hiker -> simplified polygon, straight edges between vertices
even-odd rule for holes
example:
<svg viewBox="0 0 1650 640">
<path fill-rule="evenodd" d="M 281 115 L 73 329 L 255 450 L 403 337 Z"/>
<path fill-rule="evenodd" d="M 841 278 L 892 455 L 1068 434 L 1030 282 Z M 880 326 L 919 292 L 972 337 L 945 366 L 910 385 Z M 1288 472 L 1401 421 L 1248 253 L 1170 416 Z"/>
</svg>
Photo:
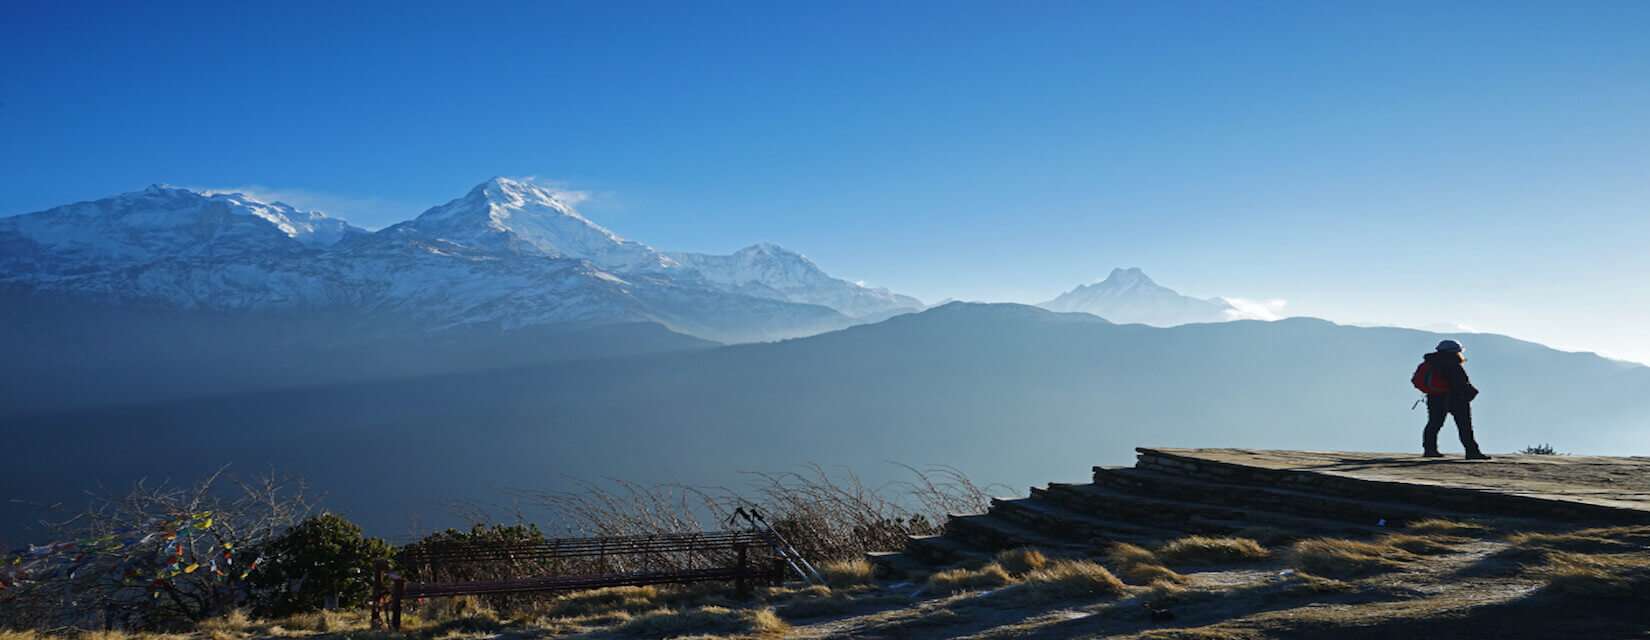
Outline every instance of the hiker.
<svg viewBox="0 0 1650 640">
<path fill-rule="evenodd" d="M 1412 384 L 1426 396 L 1428 419 L 1423 432 L 1424 457 L 1443 457 L 1438 450 L 1437 439 L 1447 415 L 1452 415 L 1468 460 L 1488 460 L 1492 458 L 1481 452 L 1473 434 L 1470 403 L 1478 395 L 1478 391 L 1471 383 L 1463 366 L 1466 360 L 1461 343 L 1446 338 L 1437 345 L 1435 352 L 1426 354 L 1412 377 Z"/>
</svg>

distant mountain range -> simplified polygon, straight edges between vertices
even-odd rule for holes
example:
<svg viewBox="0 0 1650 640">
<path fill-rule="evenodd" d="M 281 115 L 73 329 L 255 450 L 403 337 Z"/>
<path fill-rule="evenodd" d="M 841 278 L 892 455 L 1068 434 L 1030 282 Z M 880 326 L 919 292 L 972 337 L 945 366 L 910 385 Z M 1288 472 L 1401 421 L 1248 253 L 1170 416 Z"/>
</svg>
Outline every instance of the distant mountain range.
<svg viewBox="0 0 1650 640">
<path fill-rule="evenodd" d="M 443 507 L 450 501 L 509 503 L 512 489 L 576 489 L 571 479 L 615 478 L 706 486 L 742 486 L 740 471 L 784 471 L 809 463 L 858 471 L 868 487 L 906 478 L 884 461 L 953 465 L 982 482 L 1008 482 L 1009 492 L 1052 479 L 1082 480 L 1091 464 L 1127 464 L 1138 445 L 1419 452 L 1424 410 L 1413 410 L 1409 373 L 1441 336 L 1410 329 L 1350 327 L 1313 319 L 1225 322 L 1160 328 L 1020 305 L 956 303 L 801 339 L 717 347 L 682 346 L 672 351 L 505 369 L 263 392 L 7 418 L 9 463 L 1 469 L 0 533 L 34 519 L 4 498 L 75 501 L 78 490 L 97 483 L 116 488 L 138 477 L 188 479 L 228 463 L 247 473 L 272 468 L 301 475 L 329 496 L 327 505 L 385 535 L 404 535 L 415 521 L 428 528 L 459 524 Z M 1494 453 L 1545 443 L 1574 453 L 1650 454 L 1650 369 L 1493 335 L 1475 335 L 1468 344 L 1472 377 L 1483 392 L 1474 407 L 1480 441 Z M 1442 439 L 1446 452 L 1461 453 L 1450 428 Z"/>
<path fill-rule="evenodd" d="M 1194 323 L 1218 322 L 1245 319 L 1244 312 L 1222 298 L 1202 299 L 1186 296 L 1156 283 L 1139 268 L 1119 268 L 1113 270 L 1103 281 L 1078 287 L 1039 305 L 1052 311 L 1090 313 L 1118 323 L 1136 323 L 1162 327 Z"/>
<path fill-rule="evenodd" d="M 916 299 L 834 278 L 802 255 L 767 243 L 726 256 L 663 252 L 617 235 L 587 219 L 551 191 L 526 182 L 495 178 L 406 222 L 372 233 L 321 214 L 239 195 L 162 187 L 0 219 L 0 286 L 13 292 L 61 295 L 100 302 L 221 311 L 342 311 L 396 316 L 425 331 L 488 325 L 507 330 L 538 326 L 654 322 L 679 332 L 726 343 L 808 335 L 923 307 Z"/>
</svg>

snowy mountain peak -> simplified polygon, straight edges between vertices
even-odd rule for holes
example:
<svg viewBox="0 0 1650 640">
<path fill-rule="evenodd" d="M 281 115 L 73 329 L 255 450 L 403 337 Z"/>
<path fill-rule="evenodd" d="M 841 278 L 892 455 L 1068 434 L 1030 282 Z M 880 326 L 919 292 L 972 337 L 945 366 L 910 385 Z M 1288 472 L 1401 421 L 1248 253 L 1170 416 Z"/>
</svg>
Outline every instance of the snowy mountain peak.
<svg viewBox="0 0 1650 640">
<path fill-rule="evenodd" d="M 1103 286 L 1108 286 L 1114 288 L 1122 288 L 1138 286 L 1159 286 L 1138 267 L 1120 268 L 1113 269 L 1106 279 L 1099 284 Z"/>
<path fill-rule="evenodd" d="M 627 240 L 584 217 L 552 190 L 524 181 L 495 177 L 478 185 L 464 196 L 426 211 L 415 219 L 395 227 L 458 244 L 488 250 L 535 254 L 559 258 L 586 259 L 602 267 L 629 270 L 670 268 L 674 263 L 647 245 Z"/>
<path fill-rule="evenodd" d="M 733 255 L 753 260 L 776 260 L 789 261 L 805 265 L 818 271 L 818 267 L 813 262 L 801 254 L 771 242 L 763 242 L 748 246 L 735 252 Z"/>
<path fill-rule="evenodd" d="M 874 317 L 924 308 L 919 300 L 832 277 L 811 260 L 801 254 L 773 243 L 757 243 L 727 255 L 716 255 L 693 253 L 671 253 L 671 257 L 684 268 L 695 272 L 707 282 L 724 289 L 758 297 L 827 306 L 854 317 Z"/>
<path fill-rule="evenodd" d="M 156 184 L 135 192 L 57 207 L 49 210 L 0 219 L 0 236 L 10 237 L 9 259 L 43 271 L 114 268 L 175 257 L 273 253 L 329 246 L 346 236 L 365 231 L 314 211 L 300 211 L 283 203 L 269 203 L 238 193 L 214 193 Z"/>
<path fill-rule="evenodd" d="M 1218 322 L 1232 319 L 1234 315 L 1231 305 L 1220 299 L 1205 300 L 1186 296 L 1156 283 L 1139 268 L 1115 268 L 1103 281 L 1078 287 L 1040 305 L 1052 311 L 1092 313 L 1117 323 L 1139 323 L 1158 326 L 1169 326 L 1198 322 Z"/>
</svg>

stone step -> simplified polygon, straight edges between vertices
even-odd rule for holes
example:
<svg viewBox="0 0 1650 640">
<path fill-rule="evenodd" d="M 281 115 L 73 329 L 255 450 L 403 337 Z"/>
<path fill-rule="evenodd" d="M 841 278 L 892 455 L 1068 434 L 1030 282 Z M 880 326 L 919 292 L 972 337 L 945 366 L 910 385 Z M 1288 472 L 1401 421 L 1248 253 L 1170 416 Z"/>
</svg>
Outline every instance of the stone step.
<svg viewBox="0 0 1650 640">
<path fill-rule="evenodd" d="M 1216 500 L 1237 507 L 1373 526 L 1384 520 L 1387 527 L 1398 527 L 1408 522 L 1434 517 L 1459 518 L 1468 516 L 1453 511 L 1380 500 L 1341 497 L 1297 490 L 1244 483 L 1239 481 L 1217 482 L 1147 469 L 1094 467 L 1094 479 L 1096 485 L 1121 491 L 1142 493 L 1181 500 Z"/>
<path fill-rule="evenodd" d="M 1081 542 L 1047 535 L 998 515 L 988 514 L 951 516 L 946 525 L 946 536 L 959 538 L 973 546 L 994 551 L 1022 547 L 1035 547 L 1056 555 L 1071 555 L 1082 554 L 1092 549 Z"/>
<path fill-rule="evenodd" d="M 908 536 L 905 553 L 915 559 L 934 565 L 940 565 L 964 562 L 982 562 L 989 559 L 991 554 L 984 549 L 979 548 L 956 536 L 939 535 Z"/>
<path fill-rule="evenodd" d="M 1067 509 L 1100 517 L 1190 533 L 1229 534 L 1253 527 L 1277 529 L 1299 536 L 1328 535 L 1355 535 L 1378 533 L 1382 528 L 1334 520 L 1297 516 L 1229 505 L 1217 499 L 1207 502 L 1174 499 L 1113 489 L 1092 484 L 1073 484 L 1051 483 L 1046 496 Z"/>
<path fill-rule="evenodd" d="M 1072 510 L 1044 497 L 1045 488 L 1033 487 L 1031 498 L 993 499 L 992 512 L 1054 537 L 1079 541 L 1093 548 L 1105 548 L 1116 542 L 1150 545 L 1182 535 L 1176 530 L 1150 527 L 1122 520 L 1100 517 Z"/>
<path fill-rule="evenodd" d="M 926 572 L 930 564 L 903 551 L 886 551 L 884 552 L 867 552 L 864 558 L 874 566 L 876 577 L 885 579 L 909 577 Z"/>
<path fill-rule="evenodd" d="M 1598 505 L 1502 492 L 1485 491 L 1468 487 L 1439 485 L 1405 481 L 1353 477 L 1303 469 L 1280 469 L 1241 465 L 1180 455 L 1148 448 L 1137 448 L 1137 468 L 1213 482 L 1232 482 L 1297 490 L 1315 494 L 1409 504 L 1413 507 L 1435 508 L 1459 513 L 1500 517 L 1558 519 L 1571 522 L 1642 522 L 1650 520 L 1643 512 Z"/>
</svg>

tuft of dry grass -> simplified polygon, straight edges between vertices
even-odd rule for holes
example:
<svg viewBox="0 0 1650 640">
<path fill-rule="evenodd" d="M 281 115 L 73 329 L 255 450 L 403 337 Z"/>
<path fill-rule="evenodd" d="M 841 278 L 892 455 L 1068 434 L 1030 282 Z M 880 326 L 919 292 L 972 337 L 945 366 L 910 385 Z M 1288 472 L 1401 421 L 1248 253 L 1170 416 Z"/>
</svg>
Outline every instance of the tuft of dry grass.
<svg viewBox="0 0 1650 640">
<path fill-rule="evenodd" d="M 1251 538 L 1194 536 L 1177 539 L 1165 544 L 1157 550 L 1157 556 L 1172 564 L 1195 565 L 1225 564 L 1230 563 L 1258 561 L 1270 557 L 1270 552 Z"/>
<path fill-rule="evenodd" d="M 1549 557 L 1547 564 L 1540 571 L 1547 576 L 1548 584 L 1543 588 L 1546 593 L 1574 596 L 1590 599 L 1624 599 L 1640 597 L 1650 591 L 1650 559 L 1640 554 L 1580 554 L 1554 551 Z"/>
<path fill-rule="evenodd" d="M 1021 588 L 1026 594 L 1045 599 L 1085 597 L 1114 597 L 1124 594 L 1127 589 L 1123 582 L 1103 566 L 1088 560 L 1055 560 L 1045 567 L 1026 574 Z"/>
<path fill-rule="evenodd" d="M 1516 533 L 1508 536 L 1507 541 L 1516 547 L 1537 548 L 1578 553 L 1595 553 L 1628 552 L 1638 550 L 1640 546 L 1629 541 L 1619 539 L 1611 534 L 1620 531 L 1617 529 L 1588 529 L 1562 533 Z"/>
<path fill-rule="evenodd" d="M 1126 543 L 1117 543 L 1110 548 L 1107 555 L 1108 561 L 1116 574 L 1129 584 L 1148 585 L 1160 582 L 1182 584 L 1189 582 L 1188 578 L 1164 566 L 1154 553 L 1142 547 Z"/>
<path fill-rule="evenodd" d="M 244 610 L 236 609 L 222 616 L 205 620 L 197 623 L 196 629 L 207 636 L 211 640 L 232 640 L 243 637 L 253 624 Z"/>
<path fill-rule="evenodd" d="M 587 619 L 604 616 L 612 616 L 619 613 L 631 614 L 658 609 L 663 606 L 661 589 L 654 586 L 625 586 L 589 590 L 567 593 L 537 604 L 534 613 L 542 617 L 553 618 Z"/>
<path fill-rule="evenodd" d="M 1297 593 L 1310 593 L 1314 594 L 1329 593 L 1340 593 L 1352 591 L 1356 588 L 1353 584 L 1340 580 L 1318 576 L 1302 571 L 1295 572 L 1296 582 L 1289 587 L 1289 591 Z"/>
<path fill-rule="evenodd" d="M 1355 577 L 1403 569 L 1406 560 L 1411 557 L 1407 552 L 1392 546 L 1344 539 L 1315 538 L 1298 542 L 1292 548 L 1292 562 L 1298 570 L 1327 577 L 1338 578 Z"/>
<path fill-rule="evenodd" d="M 634 616 L 614 629 L 617 633 L 634 637 L 663 638 L 695 634 L 736 634 L 741 636 L 762 638 L 783 636 L 791 628 L 771 609 L 732 609 L 716 606 L 705 606 L 686 610 L 659 609 Z"/>
<path fill-rule="evenodd" d="M 927 589 L 934 592 L 944 594 L 1001 587 L 1016 582 L 1015 578 L 1001 565 L 994 562 L 977 569 L 958 568 L 939 572 L 931 575 L 927 581 Z"/>
<path fill-rule="evenodd" d="M 1115 543 L 1108 549 L 1107 556 L 1109 562 L 1115 565 L 1142 564 L 1162 564 L 1154 552 L 1137 545 L 1126 543 Z"/>
<path fill-rule="evenodd" d="M 1262 637 L 1253 632 L 1245 630 L 1231 630 L 1205 627 L 1199 628 L 1162 629 L 1149 630 L 1143 633 L 1138 637 L 1144 640 L 1251 640 Z"/>
<path fill-rule="evenodd" d="M 1411 553 L 1419 555 L 1439 555 L 1451 553 L 1455 551 L 1453 544 L 1460 544 L 1468 541 L 1467 539 L 1448 536 L 1433 535 L 1423 536 L 1404 534 L 1390 534 L 1380 539 L 1380 544 L 1390 546 Z"/>
<path fill-rule="evenodd" d="M 1018 548 L 999 552 L 995 558 L 995 563 L 1003 567 L 1009 574 L 1018 576 L 1034 571 L 1042 569 L 1048 565 L 1049 561 L 1047 557 L 1037 549 L 1029 548 Z"/>
<path fill-rule="evenodd" d="M 1430 518 L 1408 523 L 1404 528 L 1405 531 L 1415 534 L 1440 534 L 1445 535 L 1468 536 L 1482 534 L 1488 531 L 1488 527 L 1477 523 L 1439 518 Z"/>
<path fill-rule="evenodd" d="M 875 581 L 875 569 L 869 561 L 863 558 L 853 558 L 855 559 L 831 561 L 825 563 L 818 568 L 832 588 L 842 588 L 871 583 Z"/>
</svg>

